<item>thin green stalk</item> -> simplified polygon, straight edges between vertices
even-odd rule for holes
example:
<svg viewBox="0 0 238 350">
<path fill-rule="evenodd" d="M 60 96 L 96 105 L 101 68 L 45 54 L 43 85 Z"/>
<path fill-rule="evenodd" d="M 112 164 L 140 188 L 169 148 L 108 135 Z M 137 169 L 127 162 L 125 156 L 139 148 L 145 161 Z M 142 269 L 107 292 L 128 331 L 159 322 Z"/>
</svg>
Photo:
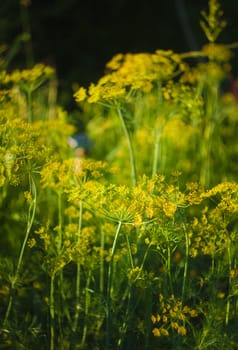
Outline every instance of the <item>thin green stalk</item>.
<svg viewBox="0 0 238 350">
<path fill-rule="evenodd" d="M 56 119 L 56 115 L 57 95 L 57 80 L 54 76 L 49 82 L 48 102 L 49 109 L 48 114 L 48 119 L 50 120 L 54 120 Z"/>
<path fill-rule="evenodd" d="M 135 187 L 137 183 L 137 174 L 136 167 L 135 156 L 132 141 L 131 135 L 129 130 L 127 126 L 120 107 L 118 107 L 117 110 L 118 116 L 119 116 L 122 127 L 127 140 L 129 153 L 130 159 L 131 172 L 132 182 Z"/>
<path fill-rule="evenodd" d="M 99 289 L 102 294 L 104 290 L 104 249 L 105 239 L 105 235 L 103 230 L 101 230 L 101 234 L 100 251 L 100 274 Z"/>
<path fill-rule="evenodd" d="M 122 349 L 123 343 L 123 339 L 127 329 L 129 316 L 131 316 L 133 310 L 131 310 L 132 292 L 132 285 L 129 285 L 129 286 L 126 291 L 126 294 L 128 294 L 128 300 L 127 305 L 126 312 L 124 316 L 124 321 L 121 328 L 117 343 L 117 348 L 118 350 Z M 122 301 L 124 299 L 123 297 Z"/>
<path fill-rule="evenodd" d="M 85 318 L 87 318 L 88 314 L 90 302 L 90 294 L 89 290 L 92 273 L 92 271 L 91 266 L 87 277 L 87 278 L 85 290 L 85 309 L 84 307 Z M 86 319 L 84 323 L 83 332 L 81 343 L 81 347 L 82 349 L 84 348 L 87 335 L 88 327 L 88 323 L 87 319 Z"/>
<path fill-rule="evenodd" d="M 58 254 L 61 254 L 62 242 L 62 229 L 63 225 L 62 210 L 62 195 L 61 191 L 59 191 L 57 192 L 58 204 L 58 235 L 57 240 L 58 238 L 57 245 L 57 250 Z M 63 271 L 61 268 L 59 272 L 58 285 L 58 289 L 60 292 L 60 299 L 61 303 L 64 303 L 65 297 L 63 285 L 64 285 L 64 278 Z M 63 337 L 62 326 L 61 316 L 59 312 L 58 314 L 59 336 L 61 338 Z"/>
<path fill-rule="evenodd" d="M 204 132 L 201 149 L 202 160 L 202 164 L 200 176 L 200 181 L 202 185 L 206 188 L 208 188 L 210 184 L 211 180 L 211 149 L 212 129 L 212 125 L 207 125 L 204 131 Z"/>
<path fill-rule="evenodd" d="M 219 91 L 219 86 L 217 82 L 213 81 L 208 84 L 207 88 L 206 101 L 206 116 L 204 122 L 204 127 L 203 136 L 201 140 L 201 154 L 202 160 L 200 177 L 200 181 L 203 186 L 207 188 L 210 186 L 211 182 L 212 168 L 211 170 L 212 158 L 212 149 L 214 144 L 214 139 L 215 135 L 214 131 L 216 127 L 217 123 L 217 111 L 219 103 L 218 101 Z"/>
<path fill-rule="evenodd" d="M 34 221 L 36 209 L 36 196 L 37 198 L 36 186 L 34 180 L 34 179 L 31 174 L 29 174 L 29 178 L 30 192 L 32 196 L 28 211 L 27 224 L 26 232 L 25 235 L 24 240 L 22 244 L 20 252 L 14 277 L 12 278 L 11 285 L 11 289 L 14 290 L 15 288 L 16 283 L 17 283 L 20 271 L 22 265 L 23 257 L 28 239 Z M 4 319 L 3 325 L 5 325 L 9 317 L 12 307 L 13 302 L 13 298 L 12 293 L 9 299 L 8 305 Z"/>
<path fill-rule="evenodd" d="M 76 307 L 75 316 L 74 318 L 73 331 L 76 332 L 78 324 L 79 315 L 80 307 L 80 292 L 81 266 L 80 262 L 77 262 L 76 282 L 75 289 Z M 79 206 L 79 212 L 78 231 L 78 241 L 79 243 L 81 238 L 82 222 L 83 204 L 83 203 L 80 199 Z"/>
<path fill-rule="evenodd" d="M 4 319 L 3 324 L 3 326 L 5 326 L 9 317 L 12 307 L 13 302 L 13 298 L 12 293 L 9 298 L 8 304 Z"/>
<path fill-rule="evenodd" d="M 112 247 L 110 260 L 108 270 L 107 294 L 106 307 L 106 345 L 105 350 L 110 350 L 111 332 L 112 319 L 111 310 L 111 288 L 112 286 L 113 268 L 115 251 L 118 238 L 122 224 L 121 220 L 120 222 L 119 220 L 117 227 Z"/>
<path fill-rule="evenodd" d="M 238 307 L 237 299 L 237 295 L 235 295 L 234 306 L 234 314 L 236 318 L 237 316 L 237 305 Z M 236 272 L 237 267 L 236 258 L 234 258 L 234 263 L 233 268 Z M 230 272 L 230 285 L 231 287 L 229 288 L 232 288 L 231 282 L 232 284 L 231 274 L 231 270 Z"/>
<path fill-rule="evenodd" d="M 150 247 L 151 249 L 152 244 L 150 243 L 147 248 L 143 257 L 142 264 L 141 262 L 140 270 L 137 277 L 138 279 L 140 275 L 142 270 L 143 270 L 144 265 L 146 260 L 149 253 Z"/>
<path fill-rule="evenodd" d="M 212 253 L 211 268 L 211 273 L 213 276 L 215 269 L 215 253 Z"/>
<path fill-rule="evenodd" d="M 171 292 L 172 294 L 173 292 L 172 280 L 171 271 L 171 250 L 169 245 L 169 241 L 168 243 L 167 250 L 167 271 L 169 279 L 169 284 Z"/>
<path fill-rule="evenodd" d="M 168 277 L 169 281 L 169 285 L 171 293 L 173 293 L 173 288 L 171 272 L 171 252 L 170 243 L 167 231 L 166 230 L 166 234 L 165 238 L 166 236 L 167 246 L 167 259 L 166 264 Z"/>
<path fill-rule="evenodd" d="M 124 321 L 122 325 L 120 335 L 117 344 L 117 348 L 120 349 L 123 344 L 123 335 L 126 329 L 128 319 L 130 312 L 130 308 L 132 296 L 132 289 L 131 285 L 129 285 L 128 290 L 128 303 L 125 316 L 124 319 Z M 133 270 L 134 266 L 131 248 L 129 238 L 127 234 L 125 235 L 126 241 L 128 254 L 129 258 L 130 266 Z M 139 276 L 139 273 L 138 274 Z M 127 294 L 127 291 L 126 292 Z"/>
<path fill-rule="evenodd" d="M 182 301 L 184 301 L 186 286 L 187 279 L 188 267 L 189 248 L 189 240 L 187 230 L 185 224 L 183 224 L 185 237 L 185 261 L 183 277 L 182 294 Z"/>
<path fill-rule="evenodd" d="M 157 172 L 158 168 L 159 152 L 160 149 L 159 146 L 161 135 L 161 131 L 159 130 L 161 129 L 157 130 L 156 136 L 154 144 L 154 154 L 153 159 L 152 172 L 152 176 L 154 176 Z"/>
<path fill-rule="evenodd" d="M 155 130 L 156 134 L 155 137 L 154 146 L 153 157 L 152 172 L 152 176 L 156 175 L 158 171 L 158 167 L 160 167 L 160 172 L 164 169 L 165 163 L 165 157 L 166 155 L 162 153 L 164 151 L 162 147 L 163 146 L 165 146 L 162 143 L 162 133 L 165 123 L 164 121 L 163 124 Z M 173 113 L 172 113 L 168 115 L 168 120 L 171 116 L 172 118 Z M 159 163 L 159 159 L 160 161 L 160 166 Z"/>
<path fill-rule="evenodd" d="M 22 29 L 23 33 L 22 34 L 28 39 L 26 40 L 25 41 L 25 56 L 27 68 L 31 68 L 33 65 L 34 60 L 33 55 L 33 49 L 31 31 L 30 22 L 28 6 L 29 6 L 27 2 L 26 3 L 26 4 L 20 1 L 20 13 Z"/>
<path fill-rule="evenodd" d="M 36 187 L 35 182 L 31 174 L 30 176 L 29 174 L 30 191 L 32 198 L 29 208 L 28 213 L 27 223 L 27 227 L 25 236 L 21 249 L 20 253 L 16 270 L 16 277 L 19 274 L 22 263 L 24 253 L 27 241 L 33 224 L 35 216 L 36 208 L 36 195 L 37 195 L 36 191 Z"/>
<path fill-rule="evenodd" d="M 32 102 L 32 89 L 28 87 L 26 91 L 27 99 L 27 107 L 28 119 L 28 123 L 30 123 L 30 125 L 33 121 L 33 117 Z"/>
<path fill-rule="evenodd" d="M 129 255 L 129 259 L 131 267 L 132 268 L 134 268 L 134 266 L 132 254 L 130 243 L 129 239 L 127 234 L 125 235 L 126 239 L 127 249 Z"/>
<path fill-rule="evenodd" d="M 123 325 L 122 324 L 120 335 L 118 340 L 117 345 L 118 350 L 122 349 L 123 343 L 123 336 L 125 333 L 127 327 L 128 319 L 132 312 L 133 311 L 131 307 L 132 295 L 132 285 L 130 284 L 125 294 L 128 295 L 128 301 L 126 315 L 125 314 Z M 139 269 L 139 271 L 135 280 L 140 279 L 139 278 L 141 274 L 147 257 L 151 246 L 150 244 L 147 248 L 145 253 L 143 257 L 142 263 Z M 134 268 L 133 263 L 132 261 L 131 266 L 133 268 Z M 123 296 L 122 300 L 126 299 Z M 129 243 L 129 238 L 128 241 Z"/>
<path fill-rule="evenodd" d="M 230 238 L 228 238 L 228 242 L 227 251 L 228 258 L 229 274 L 229 279 L 228 294 L 226 306 L 226 310 L 225 323 L 227 327 L 229 322 L 230 306 L 230 298 L 231 280 L 231 272 L 232 268 L 231 263 L 231 247 Z"/>
<path fill-rule="evenodd" d="M 50 278 L 50 298 L 49 302 L 50 314 L 50 350 L 54 350 L 54 345 L 55 331 L 54 327 L 55 319 L 55 310 L 54 293 L 54 287 L 55 277 L 55 273 L 53 273 Z"/>
<path fill-rule="evenodd" d="M 58 205 L 58 234 L 57 249 L 58 253 L 60 252 L 62 244 L 62 227 L 63 223 L 62 216 L 62 194 L 60 190 L 58 193 L 57 191 Z"/>
</svg>

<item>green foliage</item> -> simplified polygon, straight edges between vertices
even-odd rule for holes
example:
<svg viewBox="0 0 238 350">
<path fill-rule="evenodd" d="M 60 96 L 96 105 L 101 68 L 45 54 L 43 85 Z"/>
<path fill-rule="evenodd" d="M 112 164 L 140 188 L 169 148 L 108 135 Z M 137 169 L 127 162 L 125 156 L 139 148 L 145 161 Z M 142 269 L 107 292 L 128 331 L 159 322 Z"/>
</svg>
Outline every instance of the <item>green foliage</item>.
<svg viewBox="0 0 238 350">
<path fill-rule="evenodd" d="M 230 70 L 231 46 L 217 44 L 211 41 L 198 52 L 180 54 L 158 50 L 152 54 L 118 55 L 108 63 L 108 73 L 88 89 L 81 88 L 74 94 L 82 109 L 83 119 L 87 121 L 87 130 L 93 145 L 88 156 L 68 147 L 69 136 L 73 136 L 74 129 L 68 122 L 68 114 L 58 107 L 55 100 L 55 75 L 52 69 L 39 64 L 31 69 L 8 72 L 2 68 L 0 98 L 0 200 L 1 210 L 0 263 L 0 333 L 2 349 L 110 349 L 231 349 L 237 349 L 237 288 L 238 284 L 237 261 L 238 216 L 237 151 L 236 141 L 238 108 L 235 96 L 225 90 L 224 83 Z M 211 1 L 206 30 L 215 38 L 212 21 L 218 16 L 217 2 Z"/>
</svg>

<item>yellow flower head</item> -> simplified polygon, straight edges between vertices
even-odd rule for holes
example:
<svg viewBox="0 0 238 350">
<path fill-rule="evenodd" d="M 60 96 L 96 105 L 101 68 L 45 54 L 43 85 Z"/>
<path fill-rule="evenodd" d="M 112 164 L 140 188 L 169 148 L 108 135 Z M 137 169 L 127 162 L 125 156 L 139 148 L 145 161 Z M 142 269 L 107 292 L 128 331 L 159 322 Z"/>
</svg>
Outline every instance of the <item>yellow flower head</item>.
<svg viewBox="0 0 238 350">
<path fill-rule="evenodd" d="M 80 102 L 86 99 L 87 95 L 87 92 L 85 88 L 84 87 L 80 87 L 78 91 L 74 94 L 75 100 L 78 102 Z"/>
<path fill-rule="evenodd" d="M 186 328 L 183 326 L 179 326 L 177 330 L 178 334 L 183 335 L 181 336 L 186 336 L 187 332 Z"/>
<path fill-rule="evenodd" d="M 91 84 L 87 93 L 85 89 L 81 87 L 74 95 L 77 102 L 80 102 L 86 99 L 90 103 L 102 102 L 109 103 L 118 99 L 127 99 L 131 92 L 140 90 L 145 93 L 149 93 L 156 82 L 169 79 L 173 75 L 176 70 L 180 70 L 182 66 L 180 60 L 180 56 L 175 54 L 171 51 L 157 50 L 154 54 L 146 53 L 139 53 L 133 54 L 129 53 L 125 54 L 118 54 L 110 61 L 106 64 L 107 72 L 98 82 L 97 84 Z"/>
<path fill-rule="evenodd" d="M 210 43 L 203 46 L 202 51 L 203 52 L 206 54 L 209 59 L 217 61 L 225 62 L 229 61 L 232 57 L 232 53 L 230 49 L 226 46 L 221 44 L 219 44 Z"/>
<path fill-rule="evenodd" d="M 154 328 L 152 331 L 153 335 L 156 337 L 160 337 L 161 336 L 161 332 L 158 328 Z"/>
</svg>

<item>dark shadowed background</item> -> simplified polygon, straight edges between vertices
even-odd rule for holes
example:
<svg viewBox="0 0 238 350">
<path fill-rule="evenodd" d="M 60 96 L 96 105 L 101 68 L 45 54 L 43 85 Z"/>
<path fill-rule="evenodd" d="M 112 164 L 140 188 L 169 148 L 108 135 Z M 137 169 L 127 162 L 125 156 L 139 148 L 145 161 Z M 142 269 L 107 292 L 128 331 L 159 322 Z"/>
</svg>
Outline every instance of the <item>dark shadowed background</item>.
<svg viewBox="0 0 238 350">
<path fill-rule="evenodd" d="M 119 52 L 152 52 L 157 49 L 172 49 L 179 52 L 199 48 L 206 40 L 199 24 L 201 10 L 207 9 L 208 0 L 57 0 L 8 0 L 0 0 L 0 44 L 4 43 L 12 46 L 23 32 L 30 32 L 32 40 L 28 43 L 17 45 L 14 57 L 11 61 L 10 67 L 24 67 L 40 61 L 55 66 L 59 79 L 59 86 L 61 102 L 69 108 L 72 102 L 71 98 L 72 84 L 76 82 L 80 85 L 86 85 L 90 82 L 96 80 L 103 74 L 105 63 L 115 54 Z M 237 0 L 222 0 L 221 4 L 224 11 L 224 16 L 227 21 L 227 27 L 219 39 L 223 43 L 238 41 L 238 5 Z M 233 70 L 237 71 L 238 65 L 235 61 Z"/>
</svg>

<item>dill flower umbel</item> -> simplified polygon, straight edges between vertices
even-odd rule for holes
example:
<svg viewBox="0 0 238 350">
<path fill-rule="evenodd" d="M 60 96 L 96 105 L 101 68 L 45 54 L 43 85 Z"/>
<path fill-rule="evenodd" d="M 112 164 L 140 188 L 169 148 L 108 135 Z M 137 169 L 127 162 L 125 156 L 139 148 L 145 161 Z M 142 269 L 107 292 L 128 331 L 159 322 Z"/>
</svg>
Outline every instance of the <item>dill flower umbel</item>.
<svg viewBox="0 0 238 350">
<path fill-rule="evenodd" d="M 212 60 L 220 62 L 229 62 L 233 55 L 232 51 L 230 50 L 229 46 L 221 44 L 210 43 L 203 46 L 202 51 L 210 60 Z"/>
<path fill-rule="evenodd" d="M 156 337 L 164 336 L 168 336 L 171 332 L 175 331 L 178 335 L 186 336 L 187 332 L 186 323 L 190 324 L 189 323 L 190 318 L 198 317 L 198 312 L 194 309 L 186 305 L 184 305 L 180 299 L 176 299 L 173 293 L 167 300 L 161 293 L 159 297 L 160 302 L 159 307 L 159 313 L 151 315 L 151 321 L 154 326 L 152 330 L 153 335 Z"/>
<path fill-rule="evenodd" d="M 90 103 L 101 102 L 105 102 L 109 103 L 117 99 L 127 99 L 131 93 L 139 90 L 145 93 L 150 92 L 155 84 L 160 81 L 166 80 L 173 76 L 178 71 L 184 69 L 179 55 L 169 51 L 158 50 L 151 54 L 147 53 L 130 54 L 119 54 L 112 58 L 112 60 L 107 63 L 106 68 L 108 69 L 108 73 L 100 79 L 97 84 L 91 84 L 87 92 L 82 86 L 74 95 L 77 102 L 79 102 L 86 100 Z"/>
<path fill-rule="evenodd" d="M 34 84 L 34 88 L 36 88 L 40 86 L 44 81 L 53 76 L 54 76 L 55 72 L 53 68 L 49 66 L 46 66 L 40 63 L 36 64 L 33 68 L 29 69 L 18 70 L 18 69 L 10 73 L 7 73 L 2 80 L 2 83 L 6 84 L 10 83 L 21 84 Z"/>
</svg>

